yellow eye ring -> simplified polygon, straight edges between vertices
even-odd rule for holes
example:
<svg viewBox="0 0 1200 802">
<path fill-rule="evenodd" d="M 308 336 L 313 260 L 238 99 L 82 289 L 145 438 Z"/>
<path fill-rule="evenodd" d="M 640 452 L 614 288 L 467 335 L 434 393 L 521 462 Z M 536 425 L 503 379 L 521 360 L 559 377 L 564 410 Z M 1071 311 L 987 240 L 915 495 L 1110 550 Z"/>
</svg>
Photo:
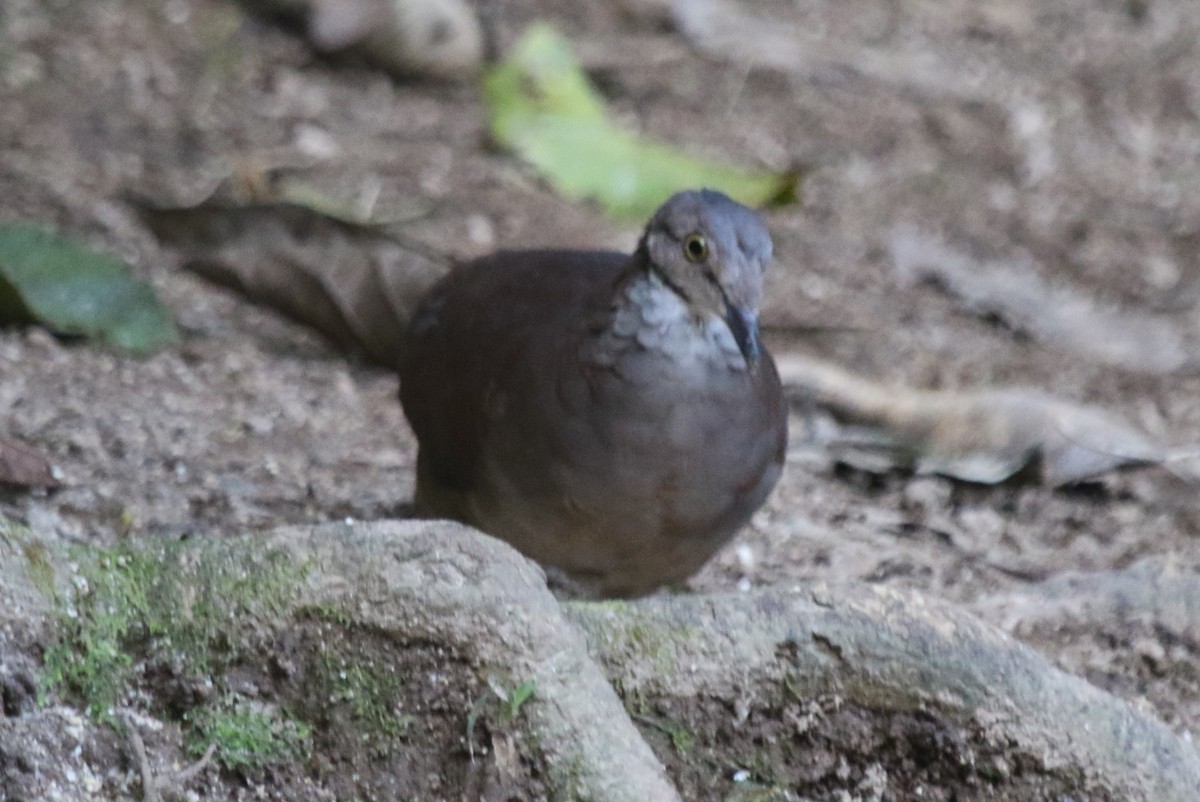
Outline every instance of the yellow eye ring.
<svg viewBox="0 0 1200 802">
<path fill-rule="evenodd" d="M 705 237 L 699 233 L 692 233 L 684 239 L 682 248 L 685 258 L 689 261 L 698 263 L 703 261 L 708 257 L 709 251 L 708 243 Z"/>
</svg>

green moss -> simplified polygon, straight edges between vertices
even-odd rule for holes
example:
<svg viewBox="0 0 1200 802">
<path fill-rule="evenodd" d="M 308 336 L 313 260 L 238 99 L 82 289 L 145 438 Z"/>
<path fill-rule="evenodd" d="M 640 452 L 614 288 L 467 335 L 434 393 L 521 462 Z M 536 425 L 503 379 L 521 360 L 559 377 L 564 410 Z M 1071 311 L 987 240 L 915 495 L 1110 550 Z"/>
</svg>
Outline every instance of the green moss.
<svg viewBox="0 0 1200 802">
<path fill-rule="evenodd" d="M 76 696 L 95 719 L 114 723 L 114 709 L 135 682 L 137 667 L 151 662 L 179 666 L 191 676 L 220 685 L 219 673 L 245 650 L 239 633 L 248 631 L 253 620 L 274 617 L 284 609 L 307 570 L 283 552 L 258 553 L 210 542 L 199 546 L 174 542 L 143 545 L 124 544 L 108 549 L 83 548 L 72 550 L 71 592 L 57 599 L 55 622 L 56 636 L 44 655 L 42 692 Z"/>
<path fill-rule="evenodd" d="M 676 622 L 666 624 L 646 614 L 628 601 L 578 601 L 570 606 L 576 606 L 584 614 L 575 618 L 575 623 L 589 633 L 589 639 L 604 639 L 611 645 L 610 652 L 627 651 L 641 663 L 650 663 L 657 675 L 677 675 L 676 659 L 679 651 L 678 645 L 694 640 L 698 634 L 696 629 Z"/>
<path fill-rule="evenodd" d="M 363 741 L 383 741 L 407 737 L 414 718 L 399 711 L 405 678 L 393 665 L 381 665 L 372 660 L 348 658 L 329 649 L 322 657 L 318 678 L 323 690 L 322 696 L 333 706 L 344 706 L 351 722 Z"/>
<path fill-rule="evenodd" d="M 353 625 L 353 618 L 344 604 L 328 601 L 323 601 L 318 603 L 306 605 L 296 612 L 298 616 L 304 618 L 326 623 L 334 624 L 341 628 L 345 628 Z"/>
<path fill-rule="evenodd" d="M 643 712 L 631 716 L 634 721 L 657 730 L 669 738 L 676 752 L 682 757 L 692 750 L 696 740 L 694 734 L 684 726 L 666 718 Z"/>
<path fill-rule="evenodd" d="M 48 596 L 53 594 L 55 573 L 53 566 L 50 562 L 44 542 L 36 539 L 27 531 L 22 531 L 8 524 L 3 532 L 5 538 L 18 543 L 26 562 L 26 571 L 34 585 L 39 591 Z"/>
<path fill-rule="evenodd" d="M 310 691 L 311 695 L 325 701 L 316 717 L 347 719 L 364 742 L 373 742 L 382 747 L 394 739 L 407 737 L 415 717 L 401 712 L 402 694 L 407 679 L 390 661 L 373 659 L 362 654 L 362 645 L 352 642 L 348 632 L 355 626 L 353 618 L 346 606 L 335 601 L 306 606 L 297 612 L 300 618 L 320 622 L 324 626 L 314 673 L 315 685 Z"/>
<path fill-rule="evenodd" d="M 695 736 L 687 729 L 679 725 L 675 725 L 670 729 L 668 733 L 677 752 L 681 754 L 685 754 L 691 750 L 695 743 Z"/>
<path fill-rule="evenodd" d="M 229 694 L 216 704 L 199 707 L 184 716 L 189 725 L 186 743 L 188 751 L 195 756 L 201 755 L 212 745 L 216 745 L 215 760 L 228 769 L 260 769 L 305 758 L 311 750 L 311 729 L 306 723 L 296 720 L 277 707 L 246 699 L 236 694 Z"/>
</svg>

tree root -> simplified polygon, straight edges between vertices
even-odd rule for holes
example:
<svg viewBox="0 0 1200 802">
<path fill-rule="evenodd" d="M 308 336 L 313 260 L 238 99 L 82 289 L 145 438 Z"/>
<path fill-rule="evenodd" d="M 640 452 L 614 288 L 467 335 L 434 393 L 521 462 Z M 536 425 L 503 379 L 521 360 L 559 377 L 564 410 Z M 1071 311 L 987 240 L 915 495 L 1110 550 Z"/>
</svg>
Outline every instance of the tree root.
<svg viewBox="0 0 1200 802">
<path fill-rule="evenodd" d="M 324 621 L 341 621 L 351 642 L 359 630 L 381 635 L 398 650 L 431 643 L 467 662 L 494 688 L 535 687 L 519 716 L 554 798 L 606 802 L 676 801 L 680 796 L 626 712 L 627 705 L 655 736 L 655 710 L 687 710 L 696 731 L 727 733 L 765 725 L 789 706 L 826 706 L 807 726 L 758 738 L 798 746 L 791 764 L 760 767 L 763 778 L 804 793 L 829 794 L 837 777 L 862 787 L 869 781 L 903 797 L 913 776 L 958 798 L 985 787 L 987 799 L 1025 800 L 1032 789 L 1101 800 L 1195 801 L 1200 784 L 1200 755 L 1154 718 L 1054 667 L 1032 650 L 966 612 L 922 597 L 869 586 L 806 586 L 741 595 L 660 597 L 629 603 L 557 603 L 537 568 L 503 543 L 454 524 L 412 521 L 286 528 L 263 535 L 187 543 L 186 551 L 216 553 L 253 576 L 256 555 L 281 552 L 306 569 L 298 594 L 271 618 L 250 625 L 286 634 L 324 610 Z M 50 617 L 43 598 L 47 564 L 60 594 L 73 587 L 72 565 L 55 546 L 39 547 L 37 564 L 29 560 L 29 546 L 10 539 L 0 545 L 0 622 L 6 630 L 21 616 Z M 918 729 L 934 743 L 924 767 L 889 770 L 888 757 L 915 758 L 896 748 Z M 681 767 L 675 776 L 709 773 L 686 792 L 689 797 L 714 795 L 712 767 Z M 808 751 L 836 756 L 838 768 L 827 771 L 806 764 Z M 177 554 L 171 565 L 186 571 L 193 561 Z"/>
<path fill-rule="evenodd" d="M 299 605 L 341 604 L 360 623 L 392 636 L 397 642 L 433 642 L 469 658 L 482 674 L 507 689 L 531 682 L 537 691 L 521 712 L 540 750 L 557 799 L 603 802 L 671 802 L 679 799 L 656 758 L 626 715 L 619 699 L 589 655 L 581 635 L 572 627 L 546 585 L 539 569 L 505 544 L 455 523 L 415 521 L 278 530 L 263 545 L 290 550 L 298 560 L 315 566 Z"/>
<path fill-rule="evenodd" d="M 830 697 L 875 715 L 877 727 L 887 728 L 906 715 L 936 720 L 938 728 L 954 734 L 957 758 L 979 764 L 982 777 L 993 783 L 1015 780 L 1013 768 L 1054 779 L 1064 793 L 1089 793 L 1104 799 L 1195 800 L 1200 784 L 1200 755 L 1159 722 L 1140 713 L 1125 702 L 1053 667 L 1039 654 L 969 614 L 933 600 L 880 587 L 816 585 L 745 595 L 657 598 L 629 606 L 619 614 L 587 604 L 570 604 L 569 617 L 586 632 L 594 654 L 623 693 L 652 699 L 717 698 L 736 711 L 771 706 L 785 688 L 802 700 Z M 844 735 L 833 731 L 825 736 L 837 744 Z"/>
</svg>

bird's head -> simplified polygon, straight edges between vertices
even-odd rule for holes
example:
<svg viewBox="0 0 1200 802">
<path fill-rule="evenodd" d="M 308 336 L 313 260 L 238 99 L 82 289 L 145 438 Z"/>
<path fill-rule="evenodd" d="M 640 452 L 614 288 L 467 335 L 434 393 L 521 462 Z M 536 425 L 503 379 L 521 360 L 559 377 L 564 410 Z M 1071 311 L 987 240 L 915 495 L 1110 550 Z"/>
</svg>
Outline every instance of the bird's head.
<svg viewBox="0 0 1200 802">
<path fill-rule="evenodd" d="M 773 247 L 769 233 L 758 214 L 717 191 L 699 190 L 676 193 L 660 207 L 649 222 L 639 245 L 639 253 L 645 260 L 646 268 L 654 272 L 700 317 L 716 315 L 725 321 L 748 364 L 753 365 L 759 360 L 758 314 L 762 296 L 764 272 L 772 257 Z"/>
</svg>

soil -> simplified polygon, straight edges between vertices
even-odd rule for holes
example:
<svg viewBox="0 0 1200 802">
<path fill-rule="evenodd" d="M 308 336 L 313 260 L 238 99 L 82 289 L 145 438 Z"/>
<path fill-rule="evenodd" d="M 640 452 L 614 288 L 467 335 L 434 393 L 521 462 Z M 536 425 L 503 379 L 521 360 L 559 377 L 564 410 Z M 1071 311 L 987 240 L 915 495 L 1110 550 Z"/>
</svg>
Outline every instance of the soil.
<svg viewBox="0 0 1200 802">
<path fill-rule="evenodd" d="M 415 443 L 397 403 L 395 377 L 342 355 L 313 333 L 187 274 L 141 223 L 129 198 L 194 199 L 216 177 L 246 165 L 305 160 L 351 192 L 379 189 L 379 208 L 418 209 L 405 233 L 431 251 L 465 259 L 500 247 L 630 247 L 638 229 L 606 221 L 596 207 L 564 201 L 512 157 L 491 147 L 476 86 L 389 78 L 361 62 L 317 57 L 294 31 L 223 0 L 6 1 L 0 9 L 0 221 L 38 221 L 127 259 L 176 313 L 183 335 L 180 345 L 143 359 L 30 329 L 0 332 L 0 433 L 42 450 L 61 472 L 63 487 L 52 491 L 0 490 L 0 516 L 67 543 L 110 544 L 125 539 L 208 537 L 299 522 L 396 517 L 412 495 Z M 815 353 L 866 375 L 923 387 L 1028 386 L 1114 410 L 1167 442 L 1194 447 L 1200 424 L 1200 378 L 1189 372 L 1106 364 L 997 318 L 974 314 L 937 286 L 901 282 L 889 258 L 888 235 L 910 223 L 975 258 L 1030 264 L 1046 285 L 1168 324 L 1188 338 L 1200 334 L 1200 23 L 1189 1 L 754 3 L 756 10 L 796 21 L 820 43 L 794 73 L 742 67 L 701 54 L 652 15 L 609 3 L 516 0 L 485 4 L 501 53 L 533 19 L 547 19 L 569 36 L 621 121 L 702 156 L 805 170 L 803 201 L 766 214 L 777 248 L 763 317 L 773 351 Z M 1149 468 L 1059 490 L 1029 485 L 971 486 L 943 478 L 864 474 L 812 456 L 798 442 L 778 490 L 746 530 L 687 585 L 691 592 L 742 590 L 802 579 L 858 580 L 915 589 L 989 613 L 992 598 L 1038 600 L 1043 582 L 1079 573 L 1100 575 L 1161 556 L 1192 572 L 1200 559 L 1200 512 L 1193 487 L 1163 468 Z M 1071 672 L 1149 709 L 1180 734 L 1200 734 L 1200 643 L 1147 621 L 1064 619 L 1030 628 L 994 617 Z M 542 789 L 462 777 L 467 692 L 431 691 L 426 707 L 443 712 L 426 736 L 427 757 L 398 790 L 379 763 L 325 750 L 360 773 L 357 785 L 323 765 L 261 777 L 206 771 L 200 798 L 506 798 L 534 798 Z M 125 798 L 135 770 L 112 736 L 69 737 L 83 725 L 66 706 L 36 710 L 27 684 L 35 669 L 15 655 L 5 661 L 5 714 L 24 732 L 0 751 L 0 798 L 35 798 L 47 788 L 28 779 L 39 760 L 56 766 L 60 798 Z M 826 795 L 830 773 L 814 763 L 788 776 L 793 787 Z M 893 798 L 859 775 L 842 798 Z M 176 754 L 178 733 L 167 727 L 151 753 Z M 411 671 L 429 672 L 431 654 L 416 651 Z M 669 741 L 647 726 L 655 750 L 671 752 Z M 439 765 L 435 746 L 455 754 Z"/>
</svg>

